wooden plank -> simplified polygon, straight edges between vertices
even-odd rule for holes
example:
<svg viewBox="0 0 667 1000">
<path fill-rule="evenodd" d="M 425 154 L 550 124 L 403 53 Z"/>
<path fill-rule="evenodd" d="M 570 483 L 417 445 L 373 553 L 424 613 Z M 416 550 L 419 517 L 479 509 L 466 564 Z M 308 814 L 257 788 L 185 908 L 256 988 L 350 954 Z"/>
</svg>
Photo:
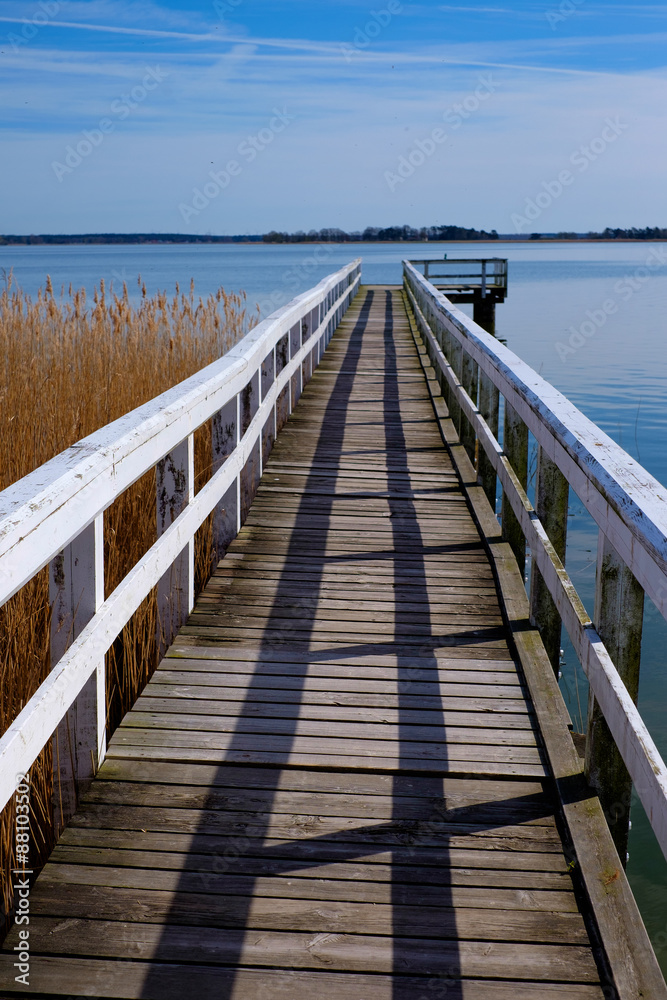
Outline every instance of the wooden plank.
<svg viewBox="0 0 667 1000">
<path fill-rule="evenodd" d="M 408 762 L 424 761 L 437 762 L 443 768 L 450 764 L 491 762 L 501 765 L 524 764 L 541 768 L 542 757 L 539 749 L 527 746 L 455 743 L 443 745 L 441 740 L 430 743 L 413 740 L 398 741 L 364 738 L 292 734 L 238 733 L 168 730 L 126 725 L 118 729 L 112 738 L 111 744 L 116 752 L 128 747 L 181 748 L 219 752 L 227 750 L 244 751 L 250 754 L 258 753 L 315 754 L 325 757 L 348 756 L 378 757 L 402 762 L 405 768 Z"/>
<path fill-rule="evenodd" d="M 295 737 L 347 738 L 356 740 L 359 733 L 359 723 L 339 720 L 331 721 L 320 719 L 311 720 L 302 716 L 292 719 L 273 716 L 249 716 L 242 712 L 234 715 L 214 714 L 189 714 L 184 711 L 144 711 L 141 706 L 135 706 L 134 710 L 126 716 L 117 732 L 139 729 L 154 729 L 174 734 L 184 730 L 191 732 L 280 735 Z M 532 729 L 487 728 L 483 725 L 468 728 L 451 725 L 445 730 L 441 719 L 428 726 L 401 719 L 394 723 L 384 720 L 378 722 L 366 721 L 363 730 L 364 740 L 400 742 L 403 747 L 413 744 L 442 744 L 446 740 L 448 745 L 483 744 L 513 748 L 538 746 Z"/>
<path fill-rule="evenodd" d="M 418 905 L 425 908 L 454 908 L 458 911 L 466 908 L 541 913 L 573 914 L 579 912 L 574 892 L 485 886 L 479 887 L 448 885 L 434 886 L 403 883 L 352 880 L 338 881 L 331 877 L 323 878 L 319 868 L 311 878 L 258 877 L 251 875 L 165 871 L 91 864 L 85 865 L 62 862 L 46 866 L 41 876 L 40 891 L 58 891 L 58 886 L 96 886 L 114 889 L 130 889 L 138 893 L 157 890 L 170 893 L 183 892 L 210 895 L 300 901 L 311 901 L 392 906 Z"/>
<path fill-rule="evenodd" d="M 421 907 L 416 899 L 412 905 L 371 903 L 354 903 L 331 900 L 310 900 L 223 896 L 181 891 L 173 892 L 104 887 L 104 914 L 107 919 L 156 923 L 174 922 L 197 927 L 264 929 L 268 927 L 319 934 L 343 933 L 391 935 L 395 926 L 403 927 L 414 937 L 438 939 L 458 937 L 481 941 L 511 941 L 557 944 L 585 945 L 589 940 L 581 914 L 568 912 L 548 913 L 526 910 Z M 93 919 L 99 914 L 100 892 L 96 886 L 46 883 L 31 897 L 31 912 L 38 916 L 54 916 Z"/>
<path fill-rule="evenodd" d="M 233 863 L 234 869 L 247 858 L 250 871 L 270 873 L 306 869 L 339 860 L 378 864 L 421 867 L 437 866 L 444 871 L 454 868 L 517 872 L 545 872 L 568 875 L 568 865 L 562 853 L 557 851 L 536 851 L 531 844 L 520 844 L 509 839 L 465 838 L 453 845 L 448 842 L 428 843 L 420 839 L 410 844 L 369 843 L 351 836 L 345 840 L 336 837 L 294 840 L 276 837 L 246 838 L 241 850 L 236 837 L 200 832 L 183 834 L 177 831 L 154 831 L 140 827 L 136 829 L 111 829 L 102 825 L 97 827 L 73 826 L 66 828 L 58 844 L 99 848 L 140 849 L 146 851 L 171 853 L 178 857 L 204 853 L 220 866 Z"/>
<path fill-rule="evenodd" d="M 289 606 L 274 604 L 270 608 L 246 605 L 238 597 L 231 607 L 221 607 L 213 602 L 203 601 L 194 609 L 191 619 L 194 624 L 245 627 L 285 621 L 295 625 L 313 626 L 317 623 L 328 630 L 337 625 L 363 631 L 384 625 L 393 626 L 395 631 L 400 625 L 418 627 L 438 626 L 451 627 L 455 626 L 490 627 L 502 624 L 500 609 L 458 609 L 440 613 L 424 605 L 424 611 L 388 610 L 374 609 L 370 601 L 367 612 L 335 609 L 301 607 L 298 598 Z"/>
<path fill-rule="evenodd" d="M 300 685 L 318 690 L 322 681 L 331 681 L 333 691 L 337 681 L 342 690 L 366 690 L 391 693 L 417 693 L 434 698 L 448 690 L 455 694 L 464 687 L 472 689 L 473 694 L 489 697 L 506 695 L 515 699 L 521 695 L 521 679 L 511 671 L 496 671 L 440 669 L 433 665 L 424 666 L 407 657 L 397 665 L 393 674 L 391 670 L 378 667 L 376 672 L 360 667 L 356 678 L 354 668 L 345 664 L 294 664 L 265 661 L 254 664 L 241 661 L 234 671 L 234 660 L 224 661 L 188 658 L 172 658 L 159 671 L 159 678 L 165 681 L 178 677 L 182 682 L 205 683 L 191 678 L 207 677 L 209 683 L 228 687 L 257 685 L 265 681 L 270 684 L 272 676 L 291 679 Z M 289 688 L 289 681 L 280 680 L 277 686 Z"/>
<path fill-rule="evenodd" d="M 290 604 L 274 602 L 269 608 L 250 603 L 246 605 L 237 595 L 233 595 L 236 599 L 229 602 L 229 606 L 220 605 L 213 598 L 201 600 L 194 609 L 192 620 L 204 624 L 214 624 L 222 621 L 239 625 L 246 625 L 258 619 L 265 621 L 282 620 L 326 623 L 326 628 L 332 628 L 334 623 L 340 622 L 343 626 L 381 624 L 395 625 L 401 622 L 417 625 L 459 625 L 476 624 L 488 626 L 503 623 L 500 609 L 457 608 L 446 612 L 439 612 L 425 604 L 420 611 L 407 609 L 389 610 L 374 608 L 370 600 L 367 610 L 350 610 L 339 608 L 328 609 L 320 604 L 315 607 L 303 606 L 297 597 Z"/>
<path fill-rule="evenodd" d="M 344 795 L 334 795 L 311 791 L 290 791 L 268 787 L 264 790 L 240 790 L 235 793 L 228 789 L 193 789 L 172 785 L 107 781 L 95 784 L 85 797 L 85 805 L 96 804 L 138 806 L 142 807 L 200 809 L 267 816 L 281 814 L 328 817 L 386 820 L 418 820 L 424 822 L 460 824 L 460 832 L 471 826 L 500 828 L 509 824 L 548 827 L 553 833 L 554 815 L 543 805 L 539 806 L 531 799 L 525 803 L 515 796 L 506 801 L 454 804 L 444 799 L 407 797 L 398 794 L 382 796 L 356 795 L 350 800 Z"/>
<path fill-rule="evenodd" d="M 228 701 L 221 691 L 215 699 L 207 695 L 198 699 L 181 697 L 169 698 L 152 690 L 151 695 L 142 695 L 135 704 L 135 710 L 151 714 L 183 712 L 189 715 L 210 715 L 215 708 L 215 717 L 220 719 L 258 718 L 298 719 L 311 722 L 321 721 L 402 726 L 418 725 L 472 729 L 532 730 L 531 719 L 527 712 L 523 714 L 496 713 L 491 710 L 480 712 L 443 711 L 438 703 L 436 708 L 426 700 L 421 708 L 409 708 L 399 705 L 384 708 L 339 706 L 330 700 L 324 705 L 301 704 L 297 701 L 291 704 L 272 704 L 245 700 L 242 707 L 238 701 Z"/>
<path fill-rule="evenodd" d="M 471 630 L 461 629 L 435 635 L 402 633 L 393 642 L 390 634 L 378 632 L 364 632 L 351 630 L 347 633 L 325 630 L 314 630 L 312 637 L 306 636 L 301 640 L 315 648 L 328 646 L 332 643 L 339 643 L 346 647 L 350 643 L 377 643 L 383 651 L 396 650 L 407 653 L 421 647 L 427 642 L 435 648 L 446 649 L 460 647 L 462 642 L 472 651 L 481 652 L 486 649 L 495 653 L 507 644 L 501 627 L 487 629 Z M 225 629 L 212 626 L 184 626 L 179 634 L 183 643 L 187 640 L 210 642 L 246 642 L 255 643 L 262 640 L 275 645 L 290 644 L 295 641 L 294 633 L 285 629 L 276 628 L 264 630 L 257 628 L 235 629 L 231 628 Z M 485 630 L 489 632 L 489 636 L 484 635 Z"/>
<path fill-rule="evenodd" d="M 455 568 L 461 564 L 461 560 L 435 560 L 429 564 L 427 575 L 421 566 L 416 567 L 407 561 L 395 568 L 392 550 L 386 549 L 386 559 L 371 559 L 367 552 L 363 561 L 363 574 L 366 579 L 383 578 L 382 582 L 386 582 L 388 577 L 396 585 L 408 586 L 417 576 L 425 584 L 447 586 L 450 579 L 460 580 L 460 575 Z M 322 555 L 310 557 L 299 551 L 289 561 L 289 573 L 317 573 L 338 582 L 345 576 L 360 576 L 359 572 L 341 562 L 327 561 L 325 566 Z M 225 557 L 231 569 L 235 559 L 243 559 L 245 570 L 261 570 L 270 569 L 280 572 L 287 566 L 286 553 L 264 552 L 255 551 L 240 553 L 229 550 Z M 482 558 L 475 565 L 475 574 L 473 585 L 488 584 L 493 578 L 488 566 Z"/>
<path fill-rule="evenodd" d="M 430 635 L 435 637 L 446 634 L 500 632 L 503 624 L 501 614 L 470 614 L 424 615 L 384 613 L 370 611 L 366 619 L 358 615 L 303 609 L 276 609 L 244 616 L 240 613 L 227 613 L 201 606 L 188 618 L 187 630 L 200 626 L 205 636 L 210 629 L 226 630 L 263 631 L 284 627 L 297 631 L 347 632 L 356 634 L 403 635 L 411 636 Z M 266 646 L 266 640 L 260 637 L 258 641 Z"/>
<path fill-rule="evenodd" d="M 306 877 L 315 872 L 319 880 L 332 878 L 361 882 L 384 882 L 398 885 L 408 883 L 415 886 L 423 883 L 432 886 L 498 887 L 534 891 L 551 890 L 567 894 L 573 890 L 569 874 L 546 871 L 522 871 L 483 867 L 449 868 L 443 864 L 427 866 L 423 863 L 395 864 L 336 862 L 301 862 L 298 868 L 291 859 L 260 857 L 261 850 L 234 859 L 228 866 L 237 875 L 259 876 L 288 874 L 291 880 Z M 220 872 L 224 869 L 217 855 L 207 854 L 147 851 L 98 846 L 70 846 L 62 843 L 57 845 L 50 859 L 50 864 L 109 865 L 113 867 L 170 870 L 196 872 Z"/>
<path fill-rule="evenodd" d="M 428 709 L 433 707 L 433 694 L 423 696 L 401 693 L 359 692 L 355 693 L 306 690 L 273 688 L 248 690 L 242 687 L 228 688 L 216 681 L 198 686 L 187 682 L 190 678 L 180 675 L 181 681 L 165 681 L 162 676 L 153 679 L 151 697 L 166 699 L 189 699 L 193 701 L 224 702 L 230 710 L 238 711 L 240 702 L 244 702 L 248 711 L 259 710 L 261 706 L 271 705 L 277 713 L 298 710 L 305 717 L 312 717 L 312 712 L 342 708 L 373 710 L 402 708 L 406 711 Z M 488 726 L 503 725 L 503 721 L 508 715 L 532 720 L 533 714 L 522 699 L 447 696 L 439 695 L 438 704 L 447 719 L 447 712 L 483 713 Z"/>
<path fill-rule="evenodd" d="M 105 760 L 97 776 L 97 786 L 104 782 L 144 782 L 215 788 L 241 789 L 246 795 L 265 790 L 301 791 L 346 796 L 374 796 L 393 797 L 396 793 L 394 777 L 372 772 L 340 773 L 336 770 L 313 772 L 296 769 L 276 769 L 231 766 L 217 767 L 201 765 L 148 763 Z M 406 774 L 401 777 L 400 794 L 402 798 L 432 799 L 442 797 L 453 807 L 510 800 L 517 804 L 532 803 L 541 811 L 550 802 L 549 811 L 554 810 L 544 782 L 536 781 L 474 779 L 472 775 L 463 779 L 442 775 L 437 778 Z"/>
<path fill-rule="evenodd" d="M 348 973 L 295 971 L 290 968 L 279 971 L 241 969 L 237 972 L 205 965 L 168 963 L 126 962 L 81 958 L 74 964 L 69 958 L 41 957 L 31 984 L 42 993 L 52 990 L 54 982 L 70 982 L 72 993 L 89 995 L 92 983 L 97 997 L 155 1000 L 181 1000 L 185 992 L 198 992 L 203 996 L 233 994 L 235 1000 L 305 1000 L 316 994 L 322 1000 L 358 1000 L 372 990 L 373 1000 L 395 1000 L 397 988 L 405 992 L 405 996 L 418 996 L 425 980 L 420 977 L 381 975 L 366 976 Z M 459 980 L 458 974 L 455 981 L 460 1000 L 542 1000 L 545 996 L 554 1000 L 602 1000 L 604 995 L 598 986 L 512 982 Z M 451 963 L 443 974 L 451 977 Z M 327 964 L 325 951 L 322 964 Z"/>
<path fill-rule="evenodd" d="M 162 660 L 163 665 L 175 666 L 174 661 L 181 662 L 204 659 L 213 662 L 232 661 L 236 663 L 264 661 L 277 663 L 284 662 L 295 664 L 306 663 L 315 668 L 324 661 L 301 647 L 284 650 L 273 648 L 269 650 L 257 644 L 253 647 L 231 648 L 219 645 L 202 646 L 196 650 L 189 650 L 183 655 L 175 642 Z M 501 655 L 493 661 L 473 655 L 457 658 L 450 654 L 415 653 L 410 661 L 417 668 L 435 667 L 443 669 L 486 671 L 501 671 L 516 674 L 517 668 L 515 661 L 510 657 Z M 405 663 L 399 661 L 395 654 L 386 654 L 380 651 L 356 651 L 350 654 L 336 649 L 324 659 L 328 665 L 340 665 L 353 664 L 361 669 L 367 666 L 394 668 Z"/>
<path fill-rule="evenodd" d="M 493 595 L 472 595 L 459 592 L 447 596 L 447 600 L 430 598 L 425 594 L 403 594 L 399 589 L 393 602 L 384 591 L 366 592 L 367 606 L 364 601 L 333 597 L 326 593 L 320 593 L 319 597 L 309 596 L 307 586 L 295 587 L 286 593 L 284 583 L 278 580 L 273 588 L 269 581 L 263 587 L 250 584 L 244 586 L 244 582 L 236 579 L 232 588 L 226 581 L 221 587 L 207 589 L 206 596 L 202 596 L 197 603 L 197 608 L 206 611 L 213 606 L 221 612 L 230 605 L 240 610 L 245 614 L 266 614 L 266 608 L 271 608 L 274 612 L 281 608 L 313 609 L 321 612 L 344 611 L 350 616 L 347 620 L 354 620 L 358 614 L 409 614 L 418 616 L 434 614 L 436 618 L 446 610 L 458 614 L 474 614 L 489 608 L 496 610 L 498 606 Z"/>
<path fill-rule="evenodd" d="M 513 704 L 522 691 L 517 683 L 481 685 L 474 676 L 469 684 L 441 682 L 434 680 L 413 680 L 406 669 L 406 680 L 401 682 L 394 679 L 384 682 L 370 678 L 359 680 L 322 676 L 304 677 L 300 674 L 291 677 L 284 672 L 275 671 L 275 675 L 259 673 L 252 677 L 253 698 L 264 691 L 267 697 L 278 697 L 281 692 L 287 697 L 308 700 L 311 694 L 327 695 L 334 703 L 346 695 L 384 693 L 395 697 L 400 683 L 403 690 L 416 696 L 430 699 L 448 697 L 454 699 L 458 697 L 469 698 L 484 696 L 490 699 L 507 699 Z M 222 682 L 219 674 L 215 672 L 198 672 L 194 670 L 186 672 L 161 670 L 161 678 L 166 682 L 178 684 L 192 684 L 219 689 Z M 232 698 L 234 689 L 238 691 L 238 697 L 245 699 L 251 677 L 230 675 L 224 676 L 225 694 Z"/>
<path fill-rule="evenodd" d="M 36 917 L 34 928 L 37 948 L 41 941 L 55 940 L 57 952 L 62 953 L 76 943 L 82 954 L 127 957 L 137 960 L 156 958 L 171 962 L 188 961 L 225 963 L 239 961 L 245 966 L 284 965 L 288 956 L 294 956 L 296 967 L 333 968 L 391 973 L 394 968 L 391 938 L 337 935 L 334 941 L 314 941 L 312 936 L 287 932 L 275 933 L 268 941 L 249 935 L 241 948 L 233 937 L 224 937 L 208 928 L 167 928 L 160 932 L 155 925 L 81 921 L 75 928 L 58 918 Z M 393 944 L 400 955 L 403 974 L 422 972 L 426 960 L 432 972 L 445 971 L 455 963 L 462 977 L 483 976 L 513 977 L 519 975 L 527 978 L 581 982 L 597 982 L 597 972 L 588 952 L 581 947 L 553 946 L 549 949 L 515 943 L 462 941 L 453 947 L 447 940 L 435 946 L 430 941 L 396 938 Z"/>
<path fill-rule="evenodd" d="M 419 817 L 393 817 L 386 822 L 371 822 L 367 816 L 354 814 L 352 810 L 345 816 L 337 816 L 290 813 L 269 814 L 265 811 L 239 813 L 233 810 L 189 809 L 184 807 L 117 805 L 106 802 L 84 802 L 72 821 L 72 827 L 132 829 L 142 831 L 161 829 L 176 832 L 205 832 L 219 835 L 261 839 L 267 837 L 289 840 L 309 839 L 314 833 L 319 837 L 359 843 L 381 843 L 385 846 L 405 841 L 427 846 L 450 843 L 455 846 L 468 847 L 474 843 L 485 849 L 496 847 L 502 850 L 518 849 L 523 851 L 558 852 L 561 847 L 557 831 L 551 826 L 532 825 L 521 821 L 522 817 L 514 817 L 505 825 L 496 819 L 465 822 L 460 815 L 453 819 L 441 815 L 434 807 Z"/>
<path fill-rule="evenodd" d="M 283 573 L 268 571 L 262 579 L 241 569 L 232 575 L 216 575 L 208 585 L 204 600 L 215 597 L 221 600 L 230 599 L 232 594 L 249 595 L 260 603 L 274 599 L 286 599 L 293 595 L 316 602 L 309 592 L 308 582 L 317 579 L 320 584 L 319 598 L 327 606 L 335 606 L 340 603 L 351 608 L 362 606 L 365 597 L 379 605 L 401 607 L 406 604 L 420 606 L 429 600 L 436 609 L 444 605 L 450 607 L 460 605 L 495 606 L 495 594 L 490 583 L 480 582 L 475 586 L 439 584 L 425 581 L 418 593 L 411 595 L 398 586 L 388 593 L 381 581 L 370 579 L 355 584 L 355 598 L 351 596 L 345 580 L 332 579 L 322 575 L 295 572 Z"/>
<path fill-rule="evenodd" d="M 234 684 L 235 679 L 247 684 L 261 676 L 280 675 L 315 680 L 322 678 L 377 682 L 391 685 L 391 690 L 396 691 L 398 683 L 406 677 L 419 682 L 429 683 L 431 692 L 436 693 L 438 684 L 466 684 L 479 686 L 481 695 L 486 688 L 498 685 L 514 687 L 513 696 L 517 696 L 522 682 L 512 661 L 504 663 L 489 659 L 487 671 L 483 666 L 484 661 L 480 658 L 473 662 L 467 658 L 442 660 L 434 656 L 394 657 L 394 665 L 373 664 L 376 657 L 360 655 L 359 660 L 366 660 L 355 667 L 354 658 L 347 656 L 345 651 L 332 650 L 329 655 L 318 662 L 310 651 L 310 661 L 297 657 L 304 649 L 267 647 L 263 654 L 246 647 L 224 646 L 222 650 L 226 656 L 217 659 L 212 648 L 201 647 L 205 654 L 198 658 L 187 648 L 188 656 L 165 657 L 155 676 L 178 672 L 188 676 L 191 672 L 215 674 L 219 684 Z"/>
<path fill-rule="evenodd" d="M 243 740 L 240 747 L 224 750 L 224 763 L 321 768 L 331 765 L 336 756 L 340 757 L 338 765 L 341 770 L 372 767 L 379 771 L 397 773 L 408 766 L 410 770 L 432 774 L 441 774 L 445 763 L 442 759 L 417 756 L 406 758 L 396 755 L 379 755 L 377 749 L 365 753 L 341 752 L 349 747 L 328 746 L 317 751 L 300 745 L 287 749 L 267 749 L 256 739 L 247 749 Z M 128 759 L 156 760 L 172 762 L 185 762 L 220 763 L 222 759 L 221 748 L 208 746 L 198 747 L 156 746 L 147 739 L 142 743 L 113 742 L 109 749 L 109 756 Z M 468 774 L 510 777 L 542 777 L 547 773 L 544 764 L 509 760 L 506 755 L 502 761 L 496 759 L 486 760 L 486 754 L 466 755 L 448 754 L 447 766 L 448 774 Z"/>
</svg>

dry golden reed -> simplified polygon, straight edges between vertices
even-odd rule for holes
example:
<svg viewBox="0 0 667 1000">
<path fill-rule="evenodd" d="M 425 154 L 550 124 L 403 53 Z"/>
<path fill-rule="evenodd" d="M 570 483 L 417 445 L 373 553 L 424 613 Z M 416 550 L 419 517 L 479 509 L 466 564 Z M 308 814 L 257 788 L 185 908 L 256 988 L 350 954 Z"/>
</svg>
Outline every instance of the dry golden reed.
<svg viewBox="0 0 667 1000">
<path fill-rule="evenodd" d="M 193 281 L 188 293 L 148 295 L 139 278 L 139 302 L 132 301 L 124 284 L 120 295 L 100 284 L 90 300 L 83 289 L 54 296 L 50 278 L 35 300 L 13 285 L 10 274 L 0 295 L 0 490 L 5 488 L 82 438 L 190 376 L 228 351 L 257 320 L 247 312 L 245 294 L 227 294 L 223 289 L 205 299 L 195 298 Z M 0 609 L 0 733 L 5 732 L 48 673 L 50 620 L 48 572 L 44 570 Z M 132 486 L 106 511 L 104 519 L 105 589 L 107 596 L 156 539 L 155 473 L 151 472 Z M 150 677 L 157 660 L 157 603 L 154 593 L 147 598 L 107 655 L 107 695 L 109 731 L 113 730 Z M 51 746 L 47 745 L 31 770 L 31 862 L 38 867 L 48 855 L 53 842 L 52 799 L 53 778 Z M 7 925 L 6 917 L 12 905 L 10 871 L 14 863 L 14 815 L 11 803 L 0 816 L 0 870 L 2 877 L 0 925 Z M 196 585 L 201 588 L 211 571 L 214 557 L 209 522 L 199 530 L 196 547 Z M 195 436 L 196 490 L 208 479 L 210 465 L 210 427 L 205 425 Z"/>
</svg>

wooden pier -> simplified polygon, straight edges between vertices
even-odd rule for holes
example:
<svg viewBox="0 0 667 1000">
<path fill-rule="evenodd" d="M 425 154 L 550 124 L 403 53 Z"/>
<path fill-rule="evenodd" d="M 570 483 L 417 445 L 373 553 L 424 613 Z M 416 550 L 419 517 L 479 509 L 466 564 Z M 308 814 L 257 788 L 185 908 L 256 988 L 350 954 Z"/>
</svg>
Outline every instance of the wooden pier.
<svg viewBox="0 0 667 1000">
<path fill-rule="evenodd" d="M 505 300 L 507 294 L 508 276 L 508 260 L 503 258 L 470 258 L 454 259 L 445 254 L 441 259 L 433 258 L 409 261 L 416 269 L 421 268 L 421 272 L 433 287 L 444 292 L 449 302 L 473 304 L 473 319 L 489 332 L 495 332 L 495 306 Z"/>
<path fill-rule="evenodd" d="M 103 763 L 30 894 L 30 986 L 13 982 L 18 926 L 10 932 L 0 956 L 0 996 L 180 999 L 189 994 L 219 1000 L 546 1000 L 658 999 L 667 993 L 597 800 L 584 781 L 551 665 L 531 622 L 521 575 L 448 414 L 405 295 L 399 288 L 365 286 L 358 292 L 272 449 L 248 516 L 148 686 L 111 739 Z"/>
</svg>

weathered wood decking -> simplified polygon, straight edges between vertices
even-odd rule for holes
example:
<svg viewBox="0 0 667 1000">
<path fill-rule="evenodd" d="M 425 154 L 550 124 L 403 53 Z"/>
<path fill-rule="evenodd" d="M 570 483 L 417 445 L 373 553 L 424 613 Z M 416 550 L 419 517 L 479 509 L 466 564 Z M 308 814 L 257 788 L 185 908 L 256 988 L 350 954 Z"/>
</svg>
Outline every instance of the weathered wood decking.
<svg viewBox="0 0 667 1000">
<path fill-rule="evenodd" d="M 14 930 L 5 943 L 0 978 L 5 992 L 169 1000 L 189 995 L 226 1000 L 418 1000 L 443 997 L 470 1000 L 586 1000 L 603 996 L 594 926 L 585 897 L 573 883 L 552 783 L 532 706 L 504 626 L 491 564 L 442 438 L 399 290 L 362 289 L 272 452 L 250 515 L 161 666 L 110 742 L 106 761 L 31 893 L 31 988 L 13 985 Z"/>
</svg>

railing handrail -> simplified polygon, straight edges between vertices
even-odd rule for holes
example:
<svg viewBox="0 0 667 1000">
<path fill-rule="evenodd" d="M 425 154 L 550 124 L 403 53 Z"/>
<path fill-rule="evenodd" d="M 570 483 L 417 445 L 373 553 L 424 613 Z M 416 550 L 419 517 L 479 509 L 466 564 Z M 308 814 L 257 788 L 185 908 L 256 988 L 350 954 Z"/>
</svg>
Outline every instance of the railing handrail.
<svg viewBox="0 0 667 1000">
<path fill-rule="evenodd" d="M 62 552 L 94 529 L 93 576 L 96 599 L 82 629 L 0 740 L 0 810 L 13 795 L 16 773 L 26 773 L 51 735 L 94 674 L 98 671 L 97 703 L 103 695 L 103 656 L 143 599 L 193 543 L 194 534 L 236 481 L 237 497 L 246 463 L 257 453 L 261 472 L 261 449 L 268 419 L 276 432 L 278 395 L 298 380 L 297 396 L 359 286 L 361 261 L 356 259 L 263 320 L 224 356 L 176 386 L 87 437 L 0 493 L 0 606 Z M 105 601 L 101 580 L 102 512 L 131 485 L 168 456 L 179 455 L 189 483 L 183 495 L 183 507 L 149 550 Z M 206 485 L 194 496 L 192 455 L 194 430 L 232 405 L 235 441 Z M 247 426 L 240 428 L 241 392 L 254 392 L 255 407 Z M 103 755 L 104 711 L 96 704 L 99 762 Z M 286 360 L 279 371 L 276 362 L 278 342 L 286 343 Z"/>
<path fill-rule="evenodd" d="M 609 730 L 630 774 L 661 848 L 667 858 L 667 768 L 607 650 L 580 600 L 565 569 L 507 456 L 507 441 L 502 448 L 477 406 L 475 381 L 469 382 L 472 397 L 466 386 L 472 362 L 505 398 L 507 408 L 532 432 L 543 453 L 575 491 L 600 528 L 600 541 L 610 544 L 643 589 L 667 618 L 667 491 L 566 398 L 511 351 L 453 305 L 407 261 L 402 262 L 408 294 L 432 358 L 446 380 L 480 447 L 501 483 L 504 497 L 530 549 L 533 561 L 568 632 Z M 431 325 L 444 331 L 457 345 L 456 369 L 433 332 Z"/>
<path fill-rule="evenodd" d="M 437 258 L 417 259 L 412 259 L 408 262 L 414 266 L 418 265 L 422 266 L 427 265 L 431 266 L 435 265 L 450 266 L 459 265 L 463 266 L 468 265 L 472 266 L 477 265 L 479 269 L 474 273 L 479 273 L 480 269 L 492 264 L 494 273 L 498 273 L 504 275 L 507 269 L 507 258 L 461 258 L 435 257 Z"/>
<path fill-rule="evenodd" d="M 208 419 L 228 400 L 242 385 L 248 371 L 262 361 L 270 347 L 305 313 L 359 263 L 359 258 L 276 311 L 262 321 L 224 355 L 192 376 L 77 442 L 0 493 L 0 607 L 26 583 L 118 496 L 153 466 L 189 433 Z M 98 492 L 95 502 L 84 510 L 70 507 L 75 497 L 92 488 Z M 54 531 L 53 518 L 67 507 L 65 530 Z M 48 534 L 40 535 L 36 552 L 30 544 L 32 535 L 48 525 Z M 151 446 L 151 456 L 145 460 L 141 449 L 148 442 Z M 161 439 L 157 460 L 154 449 L 158 435 Z M 191 424 L 190 430 L 183 432 L 185 422 Z"/>
<path fill-rule="evenodd" d="M 408 261 L 403 261 L 405 270 L 432 299 L 434 306 L 454 331 L 472 357 L 514 407 L 523 403 L 521 415 L 536 439 L 562 471 L 598 525 L 608 536 L 626 563 L 663 615 L 667 618 L 667 489 L 560 392 L 513 352 L 472 320 L 432 286 Z M 627 533 L 607 530 L 615 527 L 611 515 L 604 512 L 603 506 L 607 504 Z M 602 500 L 602 505 L 593 495 L 581 490 L 584 480 L 591 485 Z M 581 478 L 569 476 L 574 464 L 581 474 Z"/>
</svg>

